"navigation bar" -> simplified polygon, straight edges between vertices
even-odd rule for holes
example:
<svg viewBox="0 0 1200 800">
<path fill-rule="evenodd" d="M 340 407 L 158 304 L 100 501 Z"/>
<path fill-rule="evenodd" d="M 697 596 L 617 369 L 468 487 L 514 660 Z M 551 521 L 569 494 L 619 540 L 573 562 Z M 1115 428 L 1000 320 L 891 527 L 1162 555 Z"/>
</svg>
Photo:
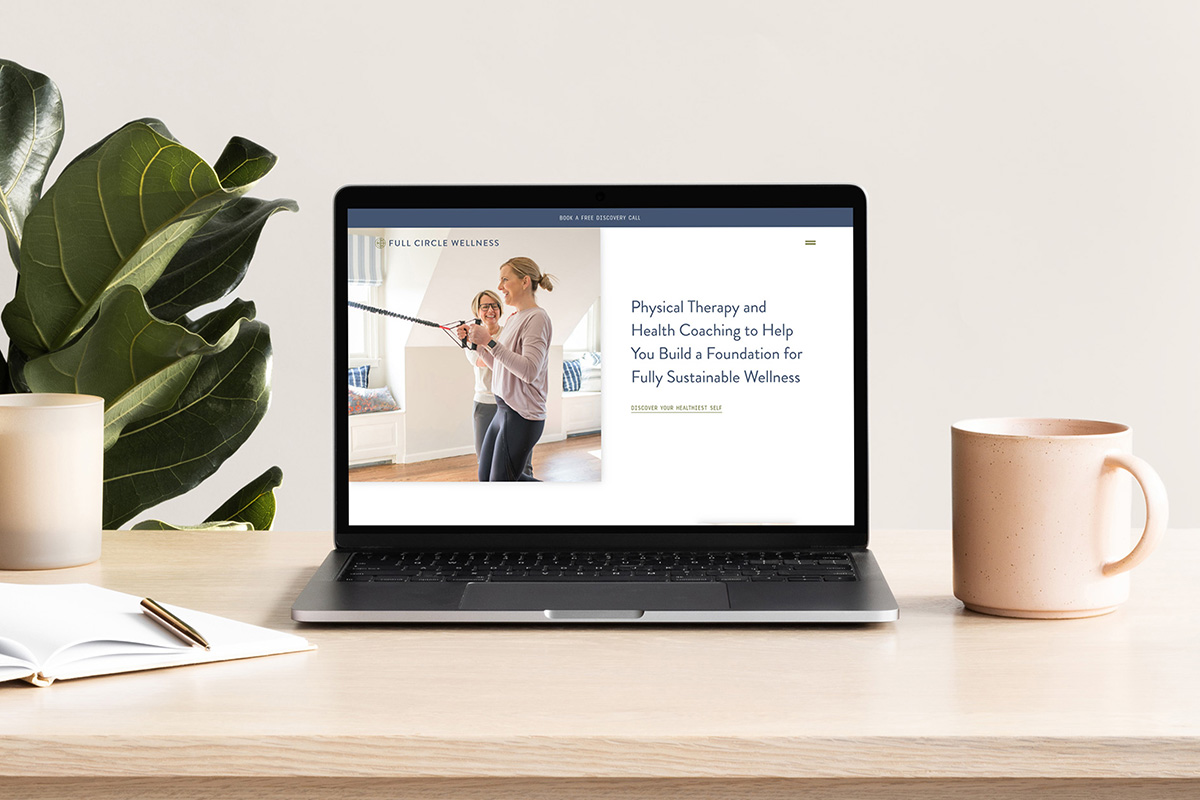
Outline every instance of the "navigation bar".
<svg viewBox="0 0 1200 800">
<path fill-rule="evenodd" d="M 656 228 L 681 227 L 851 227 L 853 223 L 853 208 L 747 208 L 553 209 L 411 209 L 373 208 L 369 209 L 347 209 L 349 228 L 595 228 L 599 227 Z"/>
</svg>

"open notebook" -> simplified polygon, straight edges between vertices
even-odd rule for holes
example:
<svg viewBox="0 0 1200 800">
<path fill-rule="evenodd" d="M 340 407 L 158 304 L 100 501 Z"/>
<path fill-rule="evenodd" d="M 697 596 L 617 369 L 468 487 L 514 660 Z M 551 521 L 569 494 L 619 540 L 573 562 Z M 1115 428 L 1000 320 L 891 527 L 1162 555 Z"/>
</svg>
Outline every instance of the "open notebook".
<svg viewBox="0 0 1200 800">
<path fill-rule="evenodd" d="M 211 650 L 186 645 L 141 611 L 140 598 L 87 584 L 27 585 L 0 583 L 0 681 L 22 679 L 41 687 L 60 680 L 316 649 L 301 637 L 170 605 L 163 605 L 201 633 L 209 642 Z"/>
</svg>

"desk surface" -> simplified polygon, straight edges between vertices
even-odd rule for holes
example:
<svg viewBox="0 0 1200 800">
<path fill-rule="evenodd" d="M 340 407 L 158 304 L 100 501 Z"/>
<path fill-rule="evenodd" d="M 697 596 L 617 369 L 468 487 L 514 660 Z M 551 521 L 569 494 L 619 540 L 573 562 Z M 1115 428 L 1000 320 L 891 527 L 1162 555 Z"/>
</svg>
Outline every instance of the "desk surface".
<svg viewBox="0 0 1200 800">
<path fill-rule="evenodd" d="M 0 573 L 0 581 L 39 583 L 88 582 L 303 635 L 320 648 L 312 652 L 65 682 L 41 690 L 19 682 L 0 684 L 0 782 L 50 797 L 84 777 L 108 779 L 114 788 L 140 781 L 186 781 L 214 776 L 238 780 L 249 796 L 265 797 L 289 780 L 314 779 L 309 791 L 367 797 L 385 781 L 404 781 L 432 796 L 450 786 L 458 796 L 487 781 L 524 780 L 527 795 L 568 796 L 562 787 L 626 786 L 633 795 L 655 781 L 674 781 L 697 797 L 704 781 L 743 781 L 741 793 L 766 793 L 781 780 L 857 785 L 859 795 L 895 796 L 881 781 L 922 780 L 928 797 L 941 780 L 1068 779 L 1097 782 L 1148 779 L 1176 789 L 1200 778 L 1200 589 L 1193 574 L 1200 562 L 1200 535 L 1173 530 L 1147 564 L 1133 573 L 1132 600 L 1112 615 L 1085 620 L 1035 621 L 993 618 L 967 612 L 951 594 L 950 538 L 946 532 L 888 532 L 875 535 L 871 544 L 901 605 L 899 622 L 861 626 L 612 627 L 303 625 L 290 621 L 289 606 L 330 547 L 329 534 L 108 532 L 100 563 L 68 570 Z"/>
</svg>

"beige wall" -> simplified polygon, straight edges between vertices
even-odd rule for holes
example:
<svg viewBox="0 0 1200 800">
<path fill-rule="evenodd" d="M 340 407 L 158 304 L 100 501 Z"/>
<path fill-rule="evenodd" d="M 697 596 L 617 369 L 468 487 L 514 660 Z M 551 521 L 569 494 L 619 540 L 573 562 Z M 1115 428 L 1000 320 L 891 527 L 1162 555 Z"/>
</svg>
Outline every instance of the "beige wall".
<svg viewBox="0 0 1200 800">
<path fill-rule="evenodd" d="M 240 295 L 255 300 L 275 339 L 273 409 L 251 441 L 202 490 L 155 513 L 182 521 L 202 518 L 240 485 L 274 462 L 285 470 L 278 521 L 281 528 L 329 528 L 333 392 L 328 386 L 331 359 L 331 203 L 334 190 L 347 183 L 718 182 L 855 182 L 870 194 L 872 510 L 876 527 L 936 527 L 949 525 L 949 424 L 958 418 L 997 414 L 1075 415 L 1131 422 L 1139 452 L 1159 467 L 1172 495 L 1174 525 L 1200 526 L 1200 457 L 1200 263 L 1200 4 L 1192 2 L 745 2 L 705 6 L 690 2 L 255 2 L 249 26 L 245 2 L 214 0 L 198 16 L 191 7 L 123 0 L 102 4 L 47 0 L 5 8 L 6 40 L 2 56 L 52 75 L 65 95 L 68 125 L 59 166 L 125 121 L 153 114 L 210 161 L 235 133 L 259 141 L 281 157 L 257 193 L 297 198 L 303 211 L 271 219 Z M 7 298 L 12 271 L 0 264 L 0 298 Z M 780 468 L 793 457 L 781 435 Z"/>
</svg>

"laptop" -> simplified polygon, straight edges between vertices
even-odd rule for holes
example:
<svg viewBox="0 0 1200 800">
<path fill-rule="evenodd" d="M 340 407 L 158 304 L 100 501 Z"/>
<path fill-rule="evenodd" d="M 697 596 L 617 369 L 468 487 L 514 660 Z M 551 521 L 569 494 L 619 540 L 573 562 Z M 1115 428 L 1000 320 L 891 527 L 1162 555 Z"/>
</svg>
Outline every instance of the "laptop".
<svg viewBox="0 0 1200 800">
<path fill-rule="evenodd" d="M 302 622 L 499 623 L 870 623 L 896 620 L 899 608 L 868 546 L 866 275 L 867 209 L 864 191 L 849 185 L 687 186 L 349 186 L 338 191 L 334 205 L 334 547 L 291 609 Z M 340 405 L 343 375 L 347 378 L 348 411 Z"/>
</svg>

